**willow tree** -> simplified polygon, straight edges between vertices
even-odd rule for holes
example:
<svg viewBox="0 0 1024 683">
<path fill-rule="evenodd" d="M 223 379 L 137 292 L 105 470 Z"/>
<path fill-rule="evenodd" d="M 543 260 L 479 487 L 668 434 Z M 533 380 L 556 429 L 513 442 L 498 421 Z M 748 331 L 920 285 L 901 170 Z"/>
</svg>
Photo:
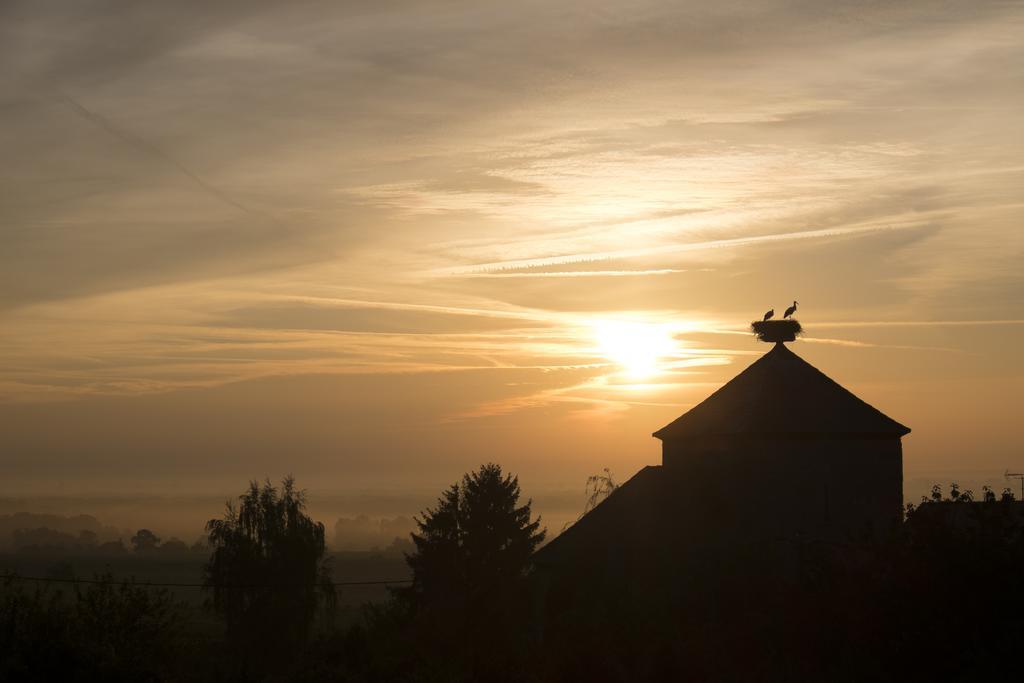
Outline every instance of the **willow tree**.
<svg viewBox="0 0 1024 683">
<path fill-rule="evenodd" d="M 205 527 L 212 553 L 205 567 L 204 585 L 212 594 L 211 606 L 225 619 L 228 641 L 261 661 L 288 658 L 308 636 L 320 601 L 333 598 L 326 561 L 324 525 L 308 517 L 304 492 L 296 489 L 292 477 L 286 477 L 278 490 L 267 480 L 261 485 L 254 480 L 235 506 L 229 500 L 223 518 L 210 520 Z"/>
</svg>

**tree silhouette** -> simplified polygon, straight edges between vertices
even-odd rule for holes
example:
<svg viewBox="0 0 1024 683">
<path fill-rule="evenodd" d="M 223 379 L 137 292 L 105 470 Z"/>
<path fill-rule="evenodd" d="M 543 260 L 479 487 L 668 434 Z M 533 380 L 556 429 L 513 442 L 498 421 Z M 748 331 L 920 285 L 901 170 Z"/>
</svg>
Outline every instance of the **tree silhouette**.
<svg viewBox="0 0 1024 683">
<path fill-rule="evenodd" d="M 618 487 L 609 468 L 603 468 L 603 474 L 590 475 L 586 480 L 585 491 L 586 498 L 583 510 L 576 519 L 565 522 L 562 528 L 563 532 L 586 515 L 600 503 L 612 494 Z"/>
<path fill-rule="evenodd" d="M 141 529 L 130 539 L 133 549 L 137 552 L 144 552 L 156 549 L 160 545 L 161 539 L 148 529 Z"/>
<path fill-rule="evenodd" d="M 532 554 L 545 537 L 539 519 L 531 520 L 531 501 L 519 505 L 520 491 L 517 477 L 503 474 L 499 465 L 486 463 L 476 472 L 466 475 L 443 493 L 435 508 L 426 510 L 416 522 L 419 530 L 411 535 L 416 550 L 406 559 L 413 572 L 413 585 L 403 592 L 430 648 L 441 648 L 462 668 L 460 675 L 494 680 L 495 669 L 504 668 L 516 648 L 514 641 L 525 633 L 526 605 L 525 575 Z"/>
<path fill-rule="evenodd" d="M 228 642 L 243 652 L 246 659 L 261 665 L 285 662 L 308 637 L 319 599 L 334 597 L 329 582 L 329 570 L 324 560 L 325 549 L 324 526 L 307 516 L 304 492 L 296 490 L 292 476 L 283 480 L 280 492 L 267 481 L 261 486 L 254 480 L 246 493 L 240 496 L 238 508 L 229 502 L 223 518 L 210 520 L 206 527 L 212 554 L 205 567 L 205 585 L 212 593 L 212 606 L 225 619 Z"/>
<path fill-rule="evenodd" d="M 0 681 L 155 681 L 180 680 L 174 673 L 182 659 L 183 606 L 175 602 L 169 592 L 117 581 L 108 573 L 94 576 L 89 585 L 76 585 L 69 591 L 39 585 L 28 587 L 0 578 L 0 666 Z M 189 680 L 195 672 L 190 667 Z"/>
</svg>

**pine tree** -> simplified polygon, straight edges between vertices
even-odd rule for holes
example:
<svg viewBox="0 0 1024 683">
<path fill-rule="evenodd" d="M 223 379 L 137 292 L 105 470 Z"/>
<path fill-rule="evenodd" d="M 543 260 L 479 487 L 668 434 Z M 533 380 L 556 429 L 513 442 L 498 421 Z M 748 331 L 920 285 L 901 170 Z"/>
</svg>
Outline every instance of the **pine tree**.
<svg viewBox="0 0 1024 683">
<path fill-rule="evenodd" d="M 491 675 L 501 662 L 514 658 L 526 631 L 527 601 L 525 578 L 532 554 L 546 536 L 539 519 L 531 520 L 531 500 L 520 506 L 519 478 L 503 474 L 499 465 L 486 463 L 478 471 L 466 475 L 442 494 L 435 508 L 426 510 L 417 522 L 418 532 L 412 535 L 416 552 L 406 557 L 413 574 L 413 584 L 404 594 L 430 648 L 441 647 L 461 661 L 464 670 L 474 676 Z"/>
</svg>

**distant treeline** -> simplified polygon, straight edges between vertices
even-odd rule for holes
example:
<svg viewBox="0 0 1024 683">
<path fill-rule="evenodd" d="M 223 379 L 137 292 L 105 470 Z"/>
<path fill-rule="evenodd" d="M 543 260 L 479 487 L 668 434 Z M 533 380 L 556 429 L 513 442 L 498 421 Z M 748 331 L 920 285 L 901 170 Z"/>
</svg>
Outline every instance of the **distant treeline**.
<svg viewBox="0 0 1024 683">
<path fill-rule="evenodd" d="M 102 524 L 96 517 L 89 515 L 66 516 L 25 512 L 19 512 L 14 514 L 0 515 L 0 552 L 11 551 L 119 554 L 124 552 L 158 550 L 168 554 L 192 551 L 204 553 L 209 552 L 203 535 L 189 543 L 173 536 L 163 540 L 154 533 L 155 543 L 144 542 L 137 548 L 130 540 L 146 529 L 127 533 L 114 527 Z M 331 546 L 338 551 L 358 551 L 371 550 L 401 552 L 410 549 L 409 536 L 415 528 L 412 518 L 406 516 L 382 517 L 357 516 L 339 518 L 335 524 Z"/>
<path fill-rule="evenodd" d="M 119 540 L 123 533 L 115 527 L 104 525 L 96 518 L 90 515 L 78 515 L 68 516 L 22 512 L 0 515 L 0 550 L 16 548 L 31 544 L 74 546 L 79 545 L 86 546 Z M 33 532 L 43 530 L 33 538 Z"/>
<path fill-rule="evenodd" d="M 63 555 L 120 555 L 130 552 L 145 553 L 155 551 L 170 555 L 192 552 L 207 553 L 208 549 L 202 536 L 192 543 L 187 543 L 176 537 L 162 538 L 147 528 L 129 532 L 101 523 L 95 516 L 84 514 L 67 516 L 26 512 L 18 512 L 13 514 L 0 515 L 0 552 L 7 552 Z"/>
<path fill-rule="evenodd" d="M 351 517 L 341 517 L 336 521 L 333 549 L 346 551 L 390 548 L 397 551 L 411 550 L 409 538 L 415 527 L 415 523 L 410 517 L 402 516 L 387 518 L 372 518 L 365 515 Z"/>
</svg>

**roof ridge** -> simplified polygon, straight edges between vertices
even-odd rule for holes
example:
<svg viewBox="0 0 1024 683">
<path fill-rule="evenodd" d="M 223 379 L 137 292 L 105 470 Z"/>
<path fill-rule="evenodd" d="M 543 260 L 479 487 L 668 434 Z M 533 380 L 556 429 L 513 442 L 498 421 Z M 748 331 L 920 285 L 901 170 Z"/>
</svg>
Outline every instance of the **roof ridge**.
<svg viewBox="0 0 1024 683">
<path fill-rule="evenodd" d="M 901 436 L 911 431 L 856 395 L 819 369 L 780 343 L 678 418 L 652 434 L 657 438 L 710 435 L 777 434 L 889 435 Z"/>
</svg>

